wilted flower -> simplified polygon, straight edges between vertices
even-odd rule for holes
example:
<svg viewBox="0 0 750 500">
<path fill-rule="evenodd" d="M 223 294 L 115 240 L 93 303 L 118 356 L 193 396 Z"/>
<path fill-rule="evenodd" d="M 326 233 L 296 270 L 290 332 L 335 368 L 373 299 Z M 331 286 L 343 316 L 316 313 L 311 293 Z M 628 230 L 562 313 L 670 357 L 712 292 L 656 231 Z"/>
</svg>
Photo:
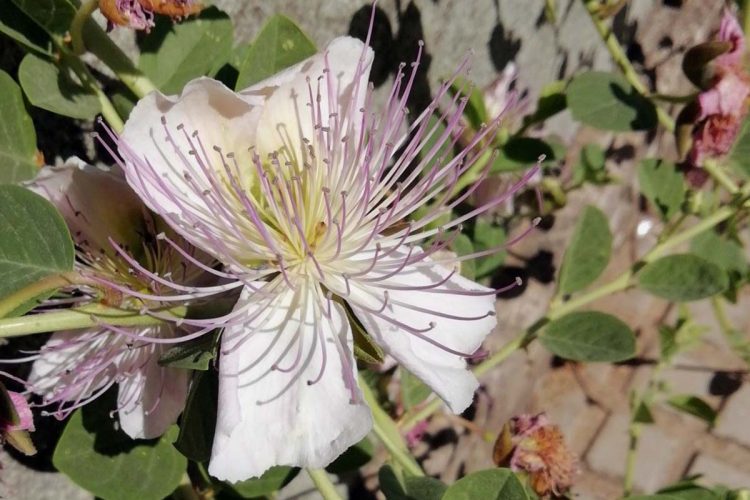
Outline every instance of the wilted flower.
<svg viewBox="0 0 750 500">
<path fill-rule="evenodd" d="M 99 9 L 108 21 L 110 30 L 114 25 L 127 26 L 136 30 L 148 30 L 154 26 L 154 14 L 166 15 L 174 19 L 180 19 L 197 13 L 202 9 L 202 5 L 194 0 L 99 0 Z"/>
<path fill-rule="evenodd" d="M 512 130 L 518 125 L 518 121 L 526 110 L 528 102 L 516 87 L 519 73 L 515 64 L 510 62 L 503 70 L 498 77 L 483 90 L 484 105 L 487 113 L 490 117 L 502 116 L 502 125 L 506 128 Z"/>
<path fill-rule="evenodd" d="M 28 431 L 35 431 L 32 412 L 26 399 L 22 394 L 7 390 L 4 385 L 0 383 L 0 444 L 9 444 L 26 455 L 32 455 L 37 452 L 28 434 Z"/>
<path fill-rule="evenodd" d="M 540 496 L 560 496 L 572 486 L 573 478 L 577 471 L 577 458 L 566 446 L 561 432 L 558 426 L 551 424 L 544 413 L 535 415 L 525 414 L 512 418 L 499 437 L 495 445 L 494 459 L 497 465 L 509 465 L 514 472 L 524 472 L 528 474 L 531 487 Z"/>
<path fill-rule="evenodd" d="M 169 296 L 162 296 L 163 287 L 158 280 L 169 279 L 182 284 L 192 298 L 195 291 L 191 284 L 207 284 L 203 261 L 211 262 L 209 258 L 185 243 L 181 253 L 155 235 L 169 229 L 156 217 L 151 215 L 117 172 L 101 170 L 72 158 L 62 168 L 46 167 L 28 187 L 51 201 L 63 215 L 76 245 L 78 272 L 89 282 L 88 286 L 76 286 L 77 293 L 64 300 L 47 303 L 83 304 L 101 302 L 111 306 L 138 311 L 142 307 L 170 306 L 185 298 L 174 294 L 174 288 L 167 288 Z M 184 332 L 173 323 L 140 327 L 112 327 L 103 319 L 101 325 L 90 329 L 55 332 L 37 354 L 17 361 L 34 361 L 28 383 L 29 390 L 43 396 L 42 406 L 55 408 L 51 413 L 60 419 L 104 393 L 115 384 L 119 385 L 117 410 L 122 429 L 133 438 L 151 438 L 162 434 L 177 418 L 184 407 L 189 377 L 188 370 L 159 366 L 159 356 Z"/>
<path fill-rule="evenodd" d="M 129 183 L 142 199 L 190 242 L 214 255 L 244 287 L 234 310 L 212 324 L 224 328 L 221 345 L 218 416 L 209 473 L 221 479 L 235 481 L 258 475 L 276 463 L 321 468 L 368 433 L 372 418 L 358 387 L 350 322 L 357 321 L 391 356 L 430 386 L 455 413 L 469 406 L 478 383 L 464 361 L 475 352 L 496 324 L 494 309 L 495 291 L 460 277 L 452 267 L 461 259 L 437 260 L 432 257 L 457 235 L 461 223 L 500 204 L 523 185 L 523 181 L 491 201 L 435 229 L 429 226 L 468 197 L 472 189 L 450 201 L 450 193 L 460 176 L 475 165 L 498 122 L 482 128 L 456 157 L 438 152 L 460 134 L 463 100 L 441 117 L 447 126 L 445 133 L 427 124 L 451 82 L 441 87 L 434 102 L 413 121 L 407 134 L 400 132 L 407 113 L 406 104 L 420 56 L 409 75 L 399 72 L 384 110 L 375 112 L 367 80 L 374 53 L 359 40 L 340 37 L 318 54 L 237 94 L 215 80 L 202 78 L 189 83 L 178 97 L 150 94 L 136 105 L 120 137 L 115 137 Z"/>
<path fill-rule="evenodd" d="M 750 95 L 750 78 L 742 67 L 741 60 L 745 47 L 744 35 L 735 17 L 727 9 L 724 13 L 716 40 L 721 43 L 720 50 L 726 50 L 713 60 L 710 65 L 706 65 L 703 73 L 710 75 L 707 87 L 699 94 L 695 105 L 686 108 L 686 113 L 692 113 L 696 115 L 693 119 L 695 124 L 692 134 L 692 144 L 687 159 L 690 166 L 701 166 L 707 158 L 719 157 L 729 153 L 735 141 L 748 110 L 747 100 Z"/>
</svg>

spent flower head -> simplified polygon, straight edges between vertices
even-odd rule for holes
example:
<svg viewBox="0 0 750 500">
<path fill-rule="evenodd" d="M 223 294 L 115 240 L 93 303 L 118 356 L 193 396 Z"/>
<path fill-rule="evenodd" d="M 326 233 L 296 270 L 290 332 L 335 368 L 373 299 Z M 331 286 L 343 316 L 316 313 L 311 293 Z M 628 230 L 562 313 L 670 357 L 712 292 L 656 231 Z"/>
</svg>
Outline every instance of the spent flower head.
<svg viewBox="0 0 750 500">
<path fill-rule="evenodd" d="M 179 96 L 149 95 L 137 104 L 119 137 L 112 134 L 128 181 L 144 202 L 189 242 L 213 255 L 243 291 L 232 313 L 208 320 L 185 319 L 183 323 L 206 329 L 222 327 L 218 416 L 209 472 L 217 478 L 235 481 L 258 475 L 275 464 L 321 468 L 368 433 L 372 420 L 357 383 L 351 322 L 357 322 L 383 350 L 430 386 L 455 413 L 469 406 L 478 383 L 465 363 L 495 326 L 495 291 L 464 278 L 456 272 L 457 262 L 499 250 L 459 257 L 435 257 L 458 235 L 462 223 L 499 205 L 524 186 L 525 178 L 484 204 L 441 224 L 437 223 L 471 195 L 473 186 L 452 198 L 458 180 L 492 164 L 488 144 L 497 127 L 497 119 L 484 126 L 455 155 L 450 151 L 463 131 L 464 97 L 447 93 L 453 78 L 439 88 L 435 100 L 402 131 L 408 113 L 406 104 L 416 76 L 422 49 L 408 72 L 402 64 L 383 109 L 376 108 L 367 80 L 374 52 L 358 39 L 336 38 L 323 52 L 237 93 L 214 80 L 203 78 L 190 82 Z M 451 98 L 450 112 L 438 112 L 438 101 Z M 446 128 L 430 125 L 432 115 L 440 119 Z"/>
<path fill-rule="evenodd" d="M 126 26 L 136 30 L 150 30 L 155 24 L 154 20 L 155 14 L 166 15 L 175 20 L 199 13 L 203 6 L 195 0 L 99 0 L 99 9 L 108 21 L 108 28 L 111 29 L 115 26 Z"/>
</svg>

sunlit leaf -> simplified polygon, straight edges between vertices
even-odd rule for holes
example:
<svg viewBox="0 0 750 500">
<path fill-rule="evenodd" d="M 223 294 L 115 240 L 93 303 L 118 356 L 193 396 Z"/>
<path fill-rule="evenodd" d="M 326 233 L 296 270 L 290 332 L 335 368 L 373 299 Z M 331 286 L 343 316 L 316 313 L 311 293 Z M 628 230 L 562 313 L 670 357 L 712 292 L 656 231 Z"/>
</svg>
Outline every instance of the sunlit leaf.
<svg viewBox="0 0 750 500">
<path fill-rule="evenodd" d="M 545 347 L 555 354 L 565 359 L 587 362 L 616 362 L 631 358 L 635 355 L 635 337 L 630 327 L 614 316 L 596 311 L 582 311 L 568 314 L 547 324 L 539 339 Z"/>
<path fill-rule="evenodd" d="M 240 67 L 236 87 L 238 89 L 243 89 L 303 60 L 316 53 L 315 45 L 294 22 L 282 15 L 277 14 L 268 19 L 246 54 L 245 58 Z"/>
</svg>

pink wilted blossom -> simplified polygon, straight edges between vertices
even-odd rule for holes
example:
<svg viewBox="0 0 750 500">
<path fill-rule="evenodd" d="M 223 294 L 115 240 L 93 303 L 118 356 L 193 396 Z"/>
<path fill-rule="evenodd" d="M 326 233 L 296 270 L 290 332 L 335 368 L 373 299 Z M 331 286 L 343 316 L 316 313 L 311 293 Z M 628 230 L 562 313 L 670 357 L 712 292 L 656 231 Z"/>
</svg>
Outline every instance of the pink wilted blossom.
<svg viewBox="0 0 750 500">
<path fill-rule="evenodd" d="M 578 469 L 578 459 L 565 445 L 562 433 L 557 425 L 553 425 L 544 413 L 535 415 L 523 414 L 510 419 L 510 442 L 504 445 L 510 445 L 510 449 L 504 450 L 501 465 L 509 465 L 514 472 L 526 472 L 529 476 L 529 482 L 534 491 L 542 497 L 559 496 L 565 493 L 572 485 L 574 477 Z M 499 442 L 505 438 L 501 435 Z"/>
<path fill-rule="evenodd" d="M 164 232 L 178 238 L 160 219 L 149 212 L 131 190 L 120 173 L 115 170 L 102 170 L 72 158 L 63 167 L 45 167 L 27 187 L 49 200 L 57 207 L 68 225 L 76 247 L 76 270 L 81 277 L 68 298 L 49 301 L 46 306 L 65 304 L 81 305 L 100 303 L 136 312 L 143 308 L 157 309 L 182 304 L 187 296 L 195 298 L 197 289 L 191 285 L 207 283 L 205 267 L 211 258 L 183 242 L 179 251 L 158 236 Z M 173 343 L 190 338 L 187 331 L 170 322 L 155 326 L 125 327 L 109 326 L 103 317 L 100 324 L 88 329 L 55 332 L 38 352 L 21 359 L 1 361 L 5 363 L 33 361 L 28 390 L 41 395 L 44 412 L 61 418 L 99 396 L 113 386 L 118 385 L 117 411 L 122 429 L 133 438 L 151 438 L 160 435 L 176 421 L 185 404 L 189 378 L 189 371 L 160 365 L 159 358 Z M 160 280 L 170 279 L 166 297 Z M 183 287 L 182 295 L 175 292 L 175 287 Z"/>
<path fill-rule="evenodd" d="M 469 406 L 478 382 L 465 363 L 495 326 L 495 291 L 458 275 L 456 262 L 497 252 L 499 248 L 460 257 L 436 257 L 458 235 L 463 222 L 499 206 L 524 186 L 528 176 L 484 204 L 436 227 L 430 226 L 472 195 L 473 186 L 453 199 L 450 194 L 459 179 L 482 158 L 498 125 L 497 118 L 480 129 L 457 155 L 446 153 L 465 129 L 462 120 L 466 99 L 448 94 L 453 78 L 441 86 L 434 101 L 403 131 L 409 95 L 415 80 L 422 51 L 408 73 L 401 67 L 384 108 L 375 107 L 368 78 L 374 52 L 361 41 L 346 37 L 336 39 L 321 53 L 237 93 L 206 77 L 191 81 L 178 97 L 152 93 L 136 105 L 120 137 L 112 135 L 123 161 L 122 166 L 133 189 L 185 239 L 216 257 L 243 291 L 232 313 L 208 320 L 184 319 L 186 325 L 223 328 L 220 353 L 218 415 L 209 472 L 218 478 L 235 482 L 259 475 L 275 464 L 322 468 L 369 432 L 373 420 L 358 385 L 350 321 L 358 321 L 383 350 L 432 388 L 452 411 L 459 413 Z M 440 99 L 453 99 L 449 112 L 438 112 Z M 445 131 L 430 122 L 433 115 L 444 121 Z"/>
<path fill-rule="evenodd" d="M 697 99 L 698 114 L 692 136 L 693 143 L 688 156 L 688 163 L 693 166 L 701 166 L 706 159 L 719 157 L 729 153 L 735 141 L 748 110 L 748 97 L 750 97 L 750 78 L 741 65 L 745 47 L 744 35 L 735 17 L 727 9 L 722 19 L 717 41 L 730 43 L 730 49 L 715 59 L 713 65 L 715 75 L 710 86 L 699 94 Z"/>
<path fill-rule="evenodd" d="M 0 445 L 7 443 L 26 455 L 32 455 L 37 452 L 29 436 L 28 431 L 34 431 L 35 429 L 32 412 L 28 402 L 23 394 L 7 390 L 4 385 L 0 383 Z"/>
<path fill-rule="evenodd" d="M 202 9 L 202 5 L 194 0 L 99 0 L 99 6 L 100 10 L 107 20 L 109 29 L 115 26 L 126 26 L 136 30 L 150 30 L 154 25 L 154 15 L 159 14 L 168 16 L 174 19 L 180 19 L 197 13 Z"/>
</svg>

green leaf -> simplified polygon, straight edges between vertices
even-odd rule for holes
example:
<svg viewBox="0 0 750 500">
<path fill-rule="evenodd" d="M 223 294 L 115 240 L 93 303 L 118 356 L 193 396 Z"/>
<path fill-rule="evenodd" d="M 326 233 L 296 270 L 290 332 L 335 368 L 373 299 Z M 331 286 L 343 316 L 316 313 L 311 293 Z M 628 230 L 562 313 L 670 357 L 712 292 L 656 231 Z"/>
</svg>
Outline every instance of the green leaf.
<svg viewBox="0 0 750 500">
<path fill-rule="evenodd" d="M 73 270 L 74 247 L 68 230 L 62 218 L 53 206 L 42 197 L 22 187 L 10 185 L 0 186 L 0 262 L 0 297 L 4 297 L 47 276 Z"/>
<path fill-rule="evenodd" d="M 533 114 L 524 117 L 523 122 L 523 127 L 526 128 L 534 124 L 542 122 L 567 108 L 567 101 L 565 93 L 566 82 L 562 81 L 554 81 L 544 86 L 541 90 L 536 109 Z"/>
<path fill-rule="evenodd" d="M 19 87 L 8 74 L 0 70 L 0 114 L 0 121 L 0 183 L 12 184 L 35 177 L 38 168 L 35 160 L 36 152 L 36 135 L 32 121 L 25 108 L 21 91 Z"/>
<path fill-rule="evenodd" d="M 491 168 L 491 173 L 496 173 L 521 170 L 524 170 L 537 163 L 541 155 L 545 157 L 545 162 L 550 162 L 556 160 L 555 152 L 552 146 L 546 142 L 540 139 L 528 137 L 511 137 L 503 146 L 500 150 Z"/>
<path fill-rule="evenodd" d="M 641 162 L 638 168 L 638 176 L 641 192 L 658 210 L 664 220 L 668 220 L 678 212 L 686 197 L 686 189 L 683 176 L 676 168 L 674 164 L 658 159 L 646 159 Z"/>
<path fill-rule="evenodd" d="M 239 71 L 236 89 L 243 89 L 275 74 L 315 54 L 317 49 L 314 44 L 293 21 L 282 15 L 277 14 L 268 19 L 248 51 Z"/>
<path fill-rule="evenodd" d="M 653 129 L 656 125 L 656 111 L 654 105 L 647 99 L 639 95 L 623 77 L 612 73 L 593 71 L 578 74 L 572 80 L 567 89 L 567 103 L 575 119 L 585 124 L 599 129 L 617 131 L 644 130 Z"/>
<path fill-rule="evenodd" d="M 476 130 L 480 128 L 482 124 L 486 124 L 488 120 L 487 111 L 484 104 L 484 97 L 480 89 L 472 82 L 459 76 L 450 87 L 449 91 L 452 96 L 458 94 L 467 97 L 467 103 L 463 113 L 471 126 Z"/>
<path fill-rule="evenodd" d="M 470 238 L 464 234 L 459 234 L 453 241 L 451 244 L 452 250 L 459 256 L 468 255 L 474 253 L 474 247 Z M 473 280 L 475 279 L 475 261 L 472 259 L 468 259 L 460 262 L 460 274 L 468 279 Z"/>
<path fill-rule="evenodd" d="M 194 340 L 178 344 L 164 352 L 159 358 L 158 363 L 163 366 L 194 370 L 208 370 L 211 360 L 215 359 L 218 343 L 218 333 L 207 333 Z"/>
<path fill-rule="evenodd" d="M 649 424 L 654 423 L 654 419 L 651 411 L 649 406 L 644 402 L 640 401 L 637 406 L 633 412 L 632 420 L 636 423 Z"/>
<path fill-rule="evenodd" d="M 216 413 L 218 394 L 218 380 L 215 371 L 196 371 L 193 377 L 185 408 L 180 420 L 179 434 L 174 444 L 175 448 L 192 461 L 205 462 L 209 460 L 213 443 L 213 437 L 216 425 Z"/>
<path fill-rule="evenodd" d="M 176 433 L 176 426 L 158 440 L 133 440 L 117 427 L 116 420 L 108 415 L 115 404 L 115 392 L 111 391 L 74 413 L 68 422 L 53 454 L 53 465 L 80 486 L 105 500 L 159 500 L 169 495 L 179 484 L 187 467 L 187 460 L 170 444 Z"/>
<path fill-rule="evenodd" d="M 374 452 L 374 446 L 371 440 L 367 436 L 363 439 L 350 447 L 332 463 L 325 468 L 327 472 L 335 474 L 342 474 L 348 472 L 354 471 L 365 465 L 372 459 Z"/>
<path fill-rule="evenodd" d="M 728 286 L 728 278 L 726 273 L 718 266 L 707 260 L 692 254 L 678 254 L 663 257 L 644 266 L 637 275 L 641 287 L 652 294 L 676 302 L 693 301 L 713 296 L 724 291 Z"/>
<path fill-rule="evenodd" d="M 400 367 L 402 401 L 406 410 L 410 409 L 426 400 L 432 392 L 430 388 L 421 381 L 420 379 L 410 372 L 402 367 Z"/>
<path fill-rule="evenodd" d="M 19 81 L 29 101 L 35 106 L 61 115 L 79 119 L 93 119 L 101 110 L 100 102 L 96 95 L 73 80 L 68 68 L 60 68 L 50 61 L 33 54 L 26 54 L 19 68 Z"/>
<path fill-rule="evenodd" d="M 385 358 L 385 354 L 381 347 L 377 344 L 367 332 L 348 304 L 344 303 L 345 308 L 349 322 L 352 328 L 354 347 L 353 351 L 356 358 L 367 363 L 376 364 L 382 363 Z"/>
<path fill-rule="evenodd" d="M 50 34 L 62 39 L 68 31 L 77 9 L 73 2 L 69 0 L 13 0 L 17 7 L 36 23 Z"/>
<path fill-rule="evenodd" d="M 676 395 L 669 398 L 667 402 L 669 405 L 676 409 L 694 416 L 705 421 L 710 425 L 714 424 L 718 415 L 714 409 L 699 397 L 691 395 Z"/>
<path fill-rule="evenodd" d="M 232 24 L 227 14 L 214 7 L 209 7 L 196 16 L 179 23 L 175 23 L 166 17 L 157 18 L 156 26 L 142 40 L 140 44 L 141 54 L 139 60 L 139 67 L 162 92 L 169 94 L 179 93 L 187 82 L 204 74 L 213 76 L 230 57 L 232 47 L 233 31 Z"/>
<path fill-rule="evenodd" d="M 401 483 L 390 465 L 386 464 L 381 467 L 378 472 L 378 477 L 380 489 L 387 500 L 409 500 L 406 494 L 405 487 Z"/>
<path fill-rule="evenodd" d="M 441 500 L 448 487 L 440 480 L 430 477 L 417 477 L 407 476 L 404 480 L 404 486 L 407 497 L 411 500 Z"/>
<path fill-rule="evenodd" d="M 586 362 L 617 362 L 632 358 L 635 354 L 635 336 L 631 329 L 622 321 L 611 315 L 596 311 L 583 311 L 570 313 L 549 323 L 539 338 L 543 345 L 553 353 L 565 359 Z"/>
<path fill-rule="evenodd" d="M 475 223 L 473 231 L 473 240 L 475 251 L 480 252 L 495 248 L 501 247 L 506 241 L 506 233 L 504 228 L 480 219 Z M 502 249 L 493 254 L 475 259 L 475 277 L 480 278 L 488 275 L 495 271 L 504 262 L 506 255 L 506 251 Z"/>
<path fill-rule="evenodd" d="M 605 269 L 609 261 L 611 253 L 612 237 L 606 216 L 597 208 L 592 206 L 587 206 L 578 220 L 565 253 L 561 267 L 559 282 L 559 289 L 564 294 L 569 294 L 581 290 L 596 280 Z"/>
<path fill-rule="evenodd" d="M 703 258 L 719 266 L 729 273 L 736 273 L 740 275 L 745 275 L 748 271 L 748 262 L 744 250 L 740 244 L 733 240 L 721 236 L 712 230 L 708 230 L 701 233 L 691 241 L 691 253 Z"/>
<path fill-rule="evenodd" d="M 27 16 L 10 0 L 0 0 L 0 32 L 14 40 L 28 50 L 35 51 L 42 54 L 48 55 L 52 55 L 52 43 L 50 38 L 44 30 L 35 23 Z"/>
<path fill-rule="evenodd" d="M 509 469 L 499 468 L 476 472 L 457 481 L 446 490 L 441 500 L 525 500 L 529 498 L 520 481 Z"/>
<path fill-rule="evenodd" d="M 750 177 L 750 118 L 745 118 L 739 133 L 730 152 L 726 158 L 725 163 L 733 168 L 740 173 L 747 177 Z"/>
<path fill-rule="evenodd" d="M 606 152 L 597 144 L 588 144 L 581 149 L 580 156 L 580 161 L 574 166 L 572 182 L 574 186 L 582 185 L 585 181 L 595 184 L 603 184 L 609 181 L 609 177 L 606 168 Z"/>
<path fill-rule="evenodd" d="M 274 466 L 269 469 L 262 475 L 258 478 L 254 478 L 229 485 L 231 488 L 244 498 L 255 498 L 270 494 L 277 491 L 290 482 L 299 473 L 300 469 L 287 466 Z"/>
</svg>

